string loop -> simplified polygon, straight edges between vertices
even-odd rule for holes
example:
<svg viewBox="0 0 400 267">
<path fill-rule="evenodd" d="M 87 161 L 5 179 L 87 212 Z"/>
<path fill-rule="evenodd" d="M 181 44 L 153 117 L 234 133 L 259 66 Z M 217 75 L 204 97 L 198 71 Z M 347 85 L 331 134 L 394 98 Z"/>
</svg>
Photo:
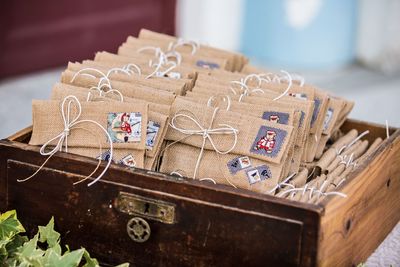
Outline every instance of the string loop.
<svg viewBox="0 0 400 267">
<path fill-rule="evenodd" d="M 227 124 L 219 124 L 220 128 L 212 128 L 212 126 L 219 108 L 218 107 L 214 109 L 212 117 L 208 128 L 204 127 L 200 124 L 198 119 L 189 111 L 186 112 L 189 114 L 184 114 L 185 110 L 182 110 L 176 113 L 172 118 L 169 124 L 171 128 L 189 137 L 195 135 L 199 135 L 203 137 L 201 148 L 194 170 L 193 179 L 195 179 L 198 171 L 199 165 L 201 161 L 207 139 L 217 154 L 227 154 L 231 152 L 235 147 L 237 143 L 238 135 L 239 131 L 233 127 Z M 216 145 L 213 139 L 212 135 L 233 135 L 234 139 L 232 146 L 226 150 L 220 150 Z M 177 125 L 179 119 L 194 123 L 198 129 L 188 129 Z"/>
<path fill-rule="evenodd" d="M 79 120 L 82 112 L 82 108 L 78 98 L 72 95 L 69 95 L 62 100 L 61 107 L 61 115 L 63 120 L 64 128 L 60 133 L 42 145 L 39 151 L 41 155 L 45 156 L 49 156 L 44 163 L 34 174 L 27 178 L 23 179 L 18 179 L 17 182 L 24 182 L 30 179 L 36 175 L 44 166 L 44 165 L 56 152 L 61 151 L 65 148 L 64 152 L 68 152 L 68 137 L 73 129 L 78 125 L 82 124 L 87 123 L 93 124 L 100 128 L 106 135 L 110 145 L 110 155 L 106 166 L 102 172 L 90 183 L 87 185 L 90 186 L 97 182 L 104 175 L 108 169 L 112 161 L 113 155 L 113 147 L 112 140 L 109 134 L 105 128 L 100 124 L 96 121 L 87 119 L 83 120 Z M 51 145 L 55 140 L 56 142 L 55 147 L 49 151 L 46 152 L 47 147 Z M 75 116 L 72 116 L 72 107 L 74 106 L 76 111 L 77 111 Z M 87 179 L 94 173 L 93 173 L 84 179 Z"/>
</svg>

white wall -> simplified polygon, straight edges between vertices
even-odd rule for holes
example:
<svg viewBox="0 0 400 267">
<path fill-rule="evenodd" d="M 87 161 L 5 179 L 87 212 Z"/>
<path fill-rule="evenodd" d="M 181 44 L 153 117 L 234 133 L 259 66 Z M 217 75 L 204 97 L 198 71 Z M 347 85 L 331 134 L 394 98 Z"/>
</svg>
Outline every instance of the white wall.
<svg viewBox="0 0 400 267">
<path fill-rule="evenodd" d="M 177 35 L 185 39 L 195 40 L 204 43 L 217 47 L 236 51 L 240 49 L 241 28 L 244 14 L 243 9 L 245 5 L 244 0 L 177 0 Z"/>
</svg>

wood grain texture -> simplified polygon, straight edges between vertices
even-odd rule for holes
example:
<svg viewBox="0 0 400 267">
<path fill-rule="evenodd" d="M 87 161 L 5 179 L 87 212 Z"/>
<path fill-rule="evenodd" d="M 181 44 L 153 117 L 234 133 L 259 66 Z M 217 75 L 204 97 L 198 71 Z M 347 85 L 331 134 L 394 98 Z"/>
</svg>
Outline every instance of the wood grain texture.
<svg viewBox="0 0 400 267">
<path fill-rule="evenodd" d="M 7 204 L 1 207 L 18 209 L 21 220 L 31 227 L 45 223 L 51 215 L 56 215 L 59 230 L 66 235 L 66 242 L 76 246 L 83 245 L 92 251 L 93 255 L 106 262 L 120 262 L 126 260 L 133 260 L 137 266 L 231 266 L 237 264 L 249 266 L 264 266 L 266 262 L 274 266 L 314 266 L 316 259 L 316 252 L 320 211 L 320 207 L 285 200 L 244 190 L 238 190 L 222 185 L 217 186 L 190 180 L 178 180 L 169 176 L 140 170 L 130 171 L 118 166 L 113 166 L 101 182 L 90 188 L 83 185 L 73 187 L 71 181 L 81 178 L 95 168 L 96 161 L 84 157 L 63 153 L 56 154 L 38 176 L 26 183 L 15 183 L 16 178 L 28 177 L 45 159 L 37 153 L 39 148 L 16 142 L 0 141 L 0 166 L 7 169 Z M 130 217 L 109 208 L 120 191 L 130 192 L 177 204 L 178 224 L 166 225 L 156 222 L 149 222 L 154 230 L 152 242 L 139 245 L 130 240 L 125 231 L 126 223 Z M 97 216 L 90 218 L 85 215 L 89 209 Z M 89 229 L 90 236 L 83 236 L 83 229 Z M 108 247 L 112 253 L 103 255 Z M 116 241 L 111 240 L 109 235 L 116 236 Z M 136 254 L 136 260 L 127 257 Z M 207 246 L 202 246 L 207 238 Z M 124 247 L 117 246 L 121 241 Z"/>
</svg>

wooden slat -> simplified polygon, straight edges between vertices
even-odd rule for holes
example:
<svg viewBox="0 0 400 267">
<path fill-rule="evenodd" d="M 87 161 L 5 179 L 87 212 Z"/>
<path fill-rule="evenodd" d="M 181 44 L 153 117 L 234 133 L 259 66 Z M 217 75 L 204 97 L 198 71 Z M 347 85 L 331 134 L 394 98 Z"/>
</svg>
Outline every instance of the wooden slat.
<svg viewBox="0 0 400 267">
<path fill-rule="evenodd" d="M 24 143 L 28 143 L 32 132 L 33 126 L 29 126 L 6 138 L 7 140 Z"/>
<path fill-rule="evenodd" d="M 182 197 L 235 208 L 251 212 L 262 213 L 289 221 L 298 221 L 302 223 L 301 242 L 298 248 L 300 252 L 300 266 L 314 266 L 316 262 L 316 253 L 320 215 L 322 210 L 319 206 L 286 200 L 245 190 L 239 190 L 223 185 L 212 185 L 191 180 L 179 180 L 167 175 L 141 170 L 130 171 L 114 164 L 109 170 L 103 180 L 122 186 L 130 186 L 158 192 L 165 195 L 172 194 Z M 68 176 L 80 174 L 82 178 L 95 168 L 97 161 L 81 156 L 65 153 L 58 153 L 46 164 L 46 168 L 51 168 L 54 177 L 62 177 L 58 173 L 69 173 Z M 38 153 L 39 148 L 16 142 L 2 140 L 0 144 L 0 169 L 6 168 L 6 160 L 11 159 L 40 167 L 45 158 Z M 277 227 L 262 227 L 267 235 L 273 236 L 277 234 L 281 235 L 286 232 L 277 232 Z M 10 200 L 15 199 L 11 194 L 16 194 L 17 190 L 12 193 L 8 188 L 7 207 L 19 209 L 19 204 L 13 205 Z M 13 171 L 14 165 L 8 170 L 14 173 L 10 177 L 17 176 L 23 178 L 27 176 L 32 172 Z M 227 232 L 233 226 L 228 223 L 236 224 L 236 221 L 226 222 Z M 248 227 L 260 227 L 255 221 Z M 202 220 L 202 216 L 195 216 L 193 220 Z M 22 188 L 26 186 L 25 184 L 17 184 Z M 82 185 L 85 191 L 89 190 L 86 186 Z M 263 244 L 268 247 L 269 241 Z M 49 195 L 47 201 L 52 201 Z M 293 246 L 287 249 L 292 250 Z M 35 179 L 30 182 L 35 183 Z M 222 217 L 225 212 L 221 212 Z M 292 266 L 292 262 L 287 265 Z M 54 189 L 46 188 L 51 191 Z M 269 259 L 274 262 L 273 258 Z"/>
<path fill-rule="evenodd" d="M 302 222 L 271 216 L 267 214 L 211 202 L 200 201 L 194 196 L 190 198 L 106 181 L 101 181 L 92 188 L 88 188 L 83 184 L 79 186 L 73 186 L 71 181 L 81 178 L 69 173 L 56 171 L 48 168 L 42 170 L 39 176 L 23 185 L 17 182 L 15 178 L 29 176 L 38 167 L 21 162 L 8 160 L 8 182 L 9 206 L 18 208 L 19 218 L 29 226 L 45 223 L 54 214 L 57 227 L 65 236 L 64 241 L 74 248 L 78 248 L 83 245 L 94 255 L 104 262 L 112 264 L 128 261 L 136 266 L 264 266 L 265 261 L 272 265 L 289 266 L 300 265 L 301 242 L 303 227 Z M 150 240 L 142 244 L 131 241 L 126 232 L 126 224 L 132 216 L 121 213 L 113 206 L 120 191 L 133 193 L 157 200 L 163 200 L 176 205 L 176 224 L 170 225 L 148 220 L 152 230 Z M 28 227 L 36 230 L 37 227 Z"/>
</svg>

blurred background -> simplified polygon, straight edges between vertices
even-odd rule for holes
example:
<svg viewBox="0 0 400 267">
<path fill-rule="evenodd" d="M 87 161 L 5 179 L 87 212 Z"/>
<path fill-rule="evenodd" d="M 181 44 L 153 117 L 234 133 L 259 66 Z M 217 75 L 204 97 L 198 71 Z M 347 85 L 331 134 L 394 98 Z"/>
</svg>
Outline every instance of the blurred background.
<svg viewBox="0 0 400 267">
<path fill-rule="evenodd" d="M 15 0 L 0 2 L 0 118 L 2 122 L 0 129 L 0 139 L 31 123 L 30 103 L 32 98 L 47 98 L 53 83 L 59 80 L 60 73 L 69 61 L 77 61 L 94 57 L 94 52 L 103 50 L 115 52 L 128 35 L 136 36 L 141 28 L 167 33 L 225 49 L 239 51 L 250 57 L 253 64 L 272 70 L 289 70 L 303 75 L 307 82 L 357 102 L 351 117 L 383 124 L 387 120 L 391 126 L 400 126 L 400 105 L 396 102 L 400 101 L 400 0 L 203 0 L 82 0 L 57 1 L 47 0 L 28 1 Z"/>
<path fill-rule="evenodd" d="M 93 58 L 95 52 L 103 50 L 116 52 L 119 45 L 130 35 L 136 36 L 141 28 L 167 33 L 225 49 L 239 51 L 250 57 L 253 64 L 272 70 L 289 70 L 303 75 L 308 83 L 355 101 L 356 105 L 350 117 L 385 124 L 386 119 L 391 126 L 400 126 L 400 0 L 206 0 L 52 0 L 40 0 L 32 1 L 15 0 L 0 2 L 0 139 L 5 137 L 31 124 L 31 99 L 47 99 L 53 84 L 60 79 L 60 74 L 69 61 L 77 61 Z M 367 266 L 400 266 L 400 229 L 399 225 L 368 261 Z"/>
</svg>

